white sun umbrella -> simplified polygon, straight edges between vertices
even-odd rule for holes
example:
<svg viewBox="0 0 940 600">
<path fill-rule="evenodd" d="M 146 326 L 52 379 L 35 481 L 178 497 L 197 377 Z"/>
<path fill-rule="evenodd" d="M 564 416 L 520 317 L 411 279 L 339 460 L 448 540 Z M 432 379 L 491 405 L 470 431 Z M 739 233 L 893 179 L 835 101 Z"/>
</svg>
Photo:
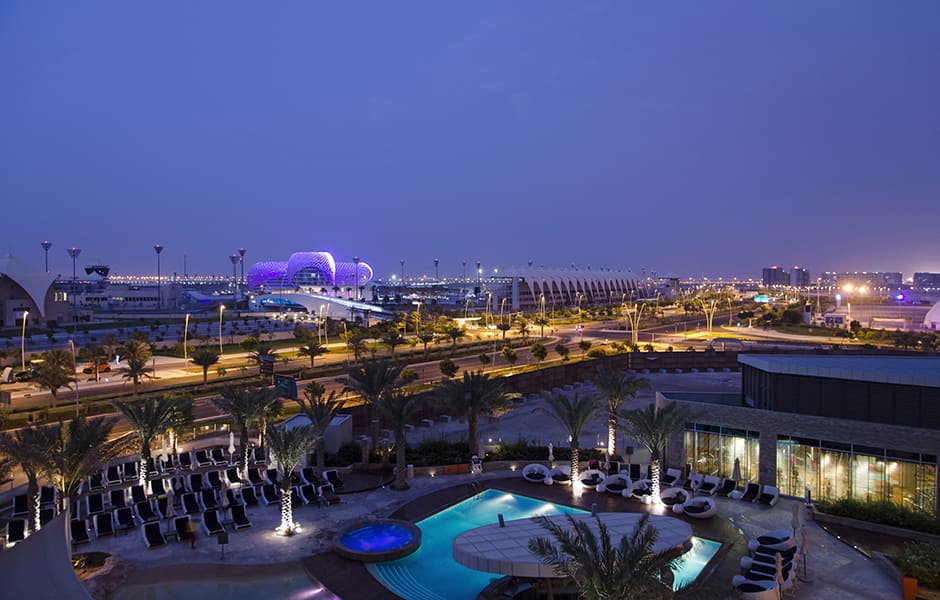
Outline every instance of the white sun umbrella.
<svg viewBox="0 0 940 600">
<path fill-rule="evenodd" d="M 740 483 L 742 478 L 741 472 L 740 459 L 736 457 L 734 463 L 732 475 L 731 479 L 737 483 Z"/>
<path fill-rule="evenodd" d="M 555 458 L 553 452 L 553 444 L 549 442 L 548 447 L 548 461 L 550 462 L 554 462 Z"/>
<path fill-rule="evenodd" d="M 168 462 L 168 451 L 166 438 L 163 434 L 161 442 L 161 458 L 164 463 Z"/>
<path fill-rule="evenodd" d="M 776 555 L 776 570 L 775 579 L 778 585 L 778 598 L 782 598 L 782 587 L 785 580 L 783 574 L 782 555 L 778 552 Z"/>
<path fill-rule="evenodd" d="M 167 520 L 167 533 L 169 533 L 172 520 L 173 520 L 174 514 L 173 504 L 174 502 L 174 491 L 172 487 L 172 483 L 171 481 L 170 489 L 167 495 L 167 507 L 165 517 Z"/>
<path fill-rule="evenodd" d="M 234 432 L 230 431 L 228 451 L 231 457 L 234 455 L 235 451 Z"/>
<path fill-rule="evenodd" d="M 223 517 L 225 513 L 229 507 L 229 503 L 227 491 L 229 486 L 227 478 L 224 474 L 221 478 L 220 496 L 220 503 L 222 511 Z"/>
<path fill-rule="evenodd" d="M 698 483 L 696 479 L 696 472 L 695 465 L 694 462 L 691 466 L 690 475 L 690 486 L 693 499 L 694 498 L 698 487 Z"/>
<path fill-rule="evenodd" d="M 793 502 L 791 506 L 792 511 L 792 515 L 791 524 L 794 538 L 795 538 L 797 531 L 800 527 L 800 510 L 798 502 Z"/>
<path fill-rule="evenodd" d="M 806 526 L 803 523 L 800 527 L 801 540 L 800 551 L 802 556 L 803 570 L 803 580 L 808 582 L 807 575 L 807 558 L 810 552 L 809 551 Z"/>
<path fill-rule="evenodd" d="M 603 469 L 605 472 L 609 471 L 610 464 L 608 451 L 607 453 L 606 449 L 603 453 L 604 460 L 603 463 Z"/>
</svg>

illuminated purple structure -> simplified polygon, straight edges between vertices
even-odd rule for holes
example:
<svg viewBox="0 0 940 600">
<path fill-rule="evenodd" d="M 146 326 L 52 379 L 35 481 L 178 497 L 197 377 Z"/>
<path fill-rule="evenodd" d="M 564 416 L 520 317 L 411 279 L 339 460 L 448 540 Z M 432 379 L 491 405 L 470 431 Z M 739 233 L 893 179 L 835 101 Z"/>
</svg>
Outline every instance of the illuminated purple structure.
<svg viewBox="0 0 940 600">
<path fill-rule="evenodd" d="M 258 262 L 251 266 L 247 274 L 247 284 L 250 289 L 267 288 L 293 289 L 306 287 L 317 288 L 322 292 L 335 288 L 354 287 L 362 287 L 371 281 L 374 275 L 372 267 L 364 261 L 337 263 L 329 252 L 294 252 L 286 262 L 270 261 Z"/>
</svg>

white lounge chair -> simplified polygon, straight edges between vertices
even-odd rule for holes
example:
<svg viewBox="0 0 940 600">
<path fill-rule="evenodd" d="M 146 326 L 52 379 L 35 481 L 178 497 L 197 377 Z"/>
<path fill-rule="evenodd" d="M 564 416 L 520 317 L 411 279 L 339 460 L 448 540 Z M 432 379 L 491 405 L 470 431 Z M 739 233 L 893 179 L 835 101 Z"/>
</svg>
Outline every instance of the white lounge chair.
<svg viewBox="0 0 940 600">
<path fill-rule="evenodd" d="M 525 480 L 531 483 L 546 483 L 546 479 L 549 479 L 549 485 L 550 483 L 549 469 L 545 465 L 534 463 L 525 466 L 522 470 L 522 475 Z"/>
<path fill-rule="evenodd" d="M 594 489 L 606 479 L 606 476 L 603 471 L 596 469 L 589 469 L 579 473 L 579 480 L 583 487 L 587 488 Z"/>
<path fill-rule="evenodd" d="M 677 505 L 681 505 L 691 498 L 691 493 L 688 491 L 680 487 L 672 487 L 662 490 L 660 493 L 660 498 L 664 506 L 673 508 Z"/>
<path fill-rule="evenodd" d="M 717 505 L 714 499 L 706 496 L 691 499 L 682 504 L 673 505 L 673 511 L 678 514 L 684 514 L 690 518 L 701 519 L 705 519 L 713 517 L 717 512 Z"/>
<path fill-rule="evenodd" d="M 716 476 L 712 475 L 706 475 L 697 489 L 697 493 L 701 494 L 714 495 L 720 487 L 721 483 L 720 479 Z"/>
<path fill-rule="evenodd" d="M 632 488 L 633 483 L 627 475 L 620 473 L 606 477 L 607 478 L 596 487 L 599 492 L 607 492 L 620 495 L 626 490 Z"/>
<path fill-rule="evenodd" d="M 764 485 L 758 495 L 753 502 L 760 504 L 765 504 L 773 507 L 779 499 L 779 490 L 776 486 Z"/>
<path fill-rule="evenodd" d="M 552 483 L 565 485 L 571 483 L 571 474 L 570 467 L 566 465 L 559 465 L 549 471 L 549 477 L 545 482 L 551 481 Z"/>
<path fill-rule="evenodd" d="M 776 581 L 764 580 L 748 580 L 743 576 L 739 575 L 734 577 L 733 581 L 733 585 L 740 599 L 745 600 L 777 600 L 779 596 L 778 588 Z"/>
</svg>

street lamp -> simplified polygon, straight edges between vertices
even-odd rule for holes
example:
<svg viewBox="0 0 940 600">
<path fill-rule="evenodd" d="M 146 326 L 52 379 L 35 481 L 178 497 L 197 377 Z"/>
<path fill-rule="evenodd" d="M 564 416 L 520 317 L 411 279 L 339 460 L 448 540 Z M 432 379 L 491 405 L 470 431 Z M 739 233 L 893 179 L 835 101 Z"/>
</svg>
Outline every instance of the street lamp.
<svg viewBox="0 0 940 600">
<path fill-rule="evenodd" d="M 188 339 L 188 326 L 190 318 L 190 314 L 188 312 L 185 316 L 184 327 L 183 349 L 184 351 L 184 360 L 188 360 L 188 345 L 187 347 Z"/>
<path fill-rule="evenodd" d="M 224 355 L 223 354 L 223 312 L 226 308 L 223 303 L 219 308 L 219 342 L 220 356 Z"/>
<path fill-rule="evenodd" d="M 482 278 L 481 261 L 477 260 L 476 263 L 477 272 L 478 276 L 478 285 L 482 285 Z"/>
<path fill-rule="evenodd" d="M 72 280 L 74 284 L 77 279 L 76 272 L 76 261 L 77 257 L 81 254 L 81 249 L 74 247 L 66 249 L 68 254 L 72 260 L 73 264 L 73 276 Z"/>
<path fill-rule="evenodd" d="M 49 273 L 48 260 L 48 253 L 49 249 L 52 245 L 51 241 L 45 240 L 40 243 L 45 252 L 45 272 Z"/>
<path fill-rule="evenodd" d="M 401 275 L 402 285 L 404 285 L 405 277 L 405 268 L 404 270 L 405 260 L 403 259 L 400 260 L 401 270 Z"/>
<path fill-rule="evenodd" d="M 234 293 L 233 297 L 236 308 L 238 303 L 238 297 L 239 285 L 236 268 L 239 262 L 240 258 L 235 252 L 229 256 L 233 269 L 233 279 Z"/>
<path fill-rule="evenodd" d="M 439 272 L 438 268 L 439 264 L 439 259 L 436 258 L 432 261 L 434 262 L 435 272 L 435 281 L 439 281 Z"/>
<path fill-rule="evenodd" d="M 25 332 L 29 310 L 23 312 L 22 322 L 21 345 L 21 370 L 25 372 Z"/>
<path fill-rule="evenodd" d="M 353 261 L 355 265 L 355 274 L 356 296 L 357 301 L 361 300 L 360 285 L 359 272 L 360 256 L 354 256 Z"/>
<path fill-rule="evenodd" d="M 158 311 L 162 310 L 161 278 L 161 271 L 160 256 L 163 250 L 162 245 L 158 243 L 154 245 L 154 249 L 156 253 L 157 257 L 157 280 L 158 302 Z"/>
<path fill-rule="evenodd" d="M 467 279 L 466 274 L 466 269 L 467 261 L 465 260 L 462 261 L 463 271 L 463 279 L 465 283 Z"/>
<path fill-rule="evenodd" d="M 239 247 L 238 251 L 240 259 L 241 281 L 241 285 L 243 286 L 245 285 L 244 262 L 244 257 L 246 253 L 246 249 L 243 247 Z"/>
</svg>

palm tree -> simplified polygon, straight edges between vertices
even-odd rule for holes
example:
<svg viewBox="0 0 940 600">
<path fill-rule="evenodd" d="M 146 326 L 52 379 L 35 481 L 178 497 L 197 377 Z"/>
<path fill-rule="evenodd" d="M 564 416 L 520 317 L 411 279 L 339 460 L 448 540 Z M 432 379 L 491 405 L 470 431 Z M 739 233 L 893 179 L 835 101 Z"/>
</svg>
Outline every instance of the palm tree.
<svg viewBox="0 0 940 600">
<path fill-rule="evenodd" d="M 393 389 L 399 385 L 399 378 L 404 367 L 403 365 L 394 366 L 387 358 L 364 360 L 360 366 L 352 368 L 348 371 L 349 386 L 351 390 L 360 394 L 369 406 L 369 418 L 372 425 L 372 450 L 378 449 L 379 424 L 374 414 L 379 400 L 384 393 Z"/>
<path fill-rule="evenodd" d="M 300 405 L 301 411 L 308 417 L 318 438 L 315 445 L 317 469 L 322 472 L 324 468 L 324 442 L 323 438 L 327 427 L 345 406 L 345 401 L 337 398 L 342 392 L 332 390 L 327 397 L 324 397 L 325 387 L 316 382 L 311 382 L 304 388 L 304 395 L 306 399 L 293 399 Z"/>
<path fill-rule="evenodd" d="M 457 341 L 461 338 L 466 336 L 466 332 L 465 328 L 456 326 L 458 325 L 451 324 L 444 328 L 443 333 L 452 340 L 452 346 L 456 347 Z"/>
<path fill-rule="evenodd" d="M 271 362 L 276 361 L 276 352 L 266 345 L 264 344 L 259 344 L 256 351 L 249 354 L 249 358 L 254 361 L 260 366 L 262 362 L 270 360 Z M 271 381 L 273 382 L 274 378 L 272 374 Z M 263 380 L 263 375 L 261 375 L 261 379 Z"/>
<path fill-rule="evenodd" d="M 298 353 L 302 356 L 309 356 L 311 369 L 314 367 L 314 361 L 317 356 L 330 352 L 328 348 L 312 340 L 307 340 L 307 343 L 299 348 Z"/>
<path fill-rule="evenodd" d="M 94 343 L 89 343 L 80 349 L 78 355 L 79 359 L 90 362 L 95 378 L 96 382 L 100 380 L 100 367 L 107 364 L 109 360 L 107 352 L 102 346 Z"/>
<path fill-rule="evenodd" d="M 480 414 L 505 407 L 508 402 L 503 390 L 502 382 L 491 378 L 489 374 L 485 374 L 482 370 L 475 372 L 464 372 L 462 379 L 442 379 L 436 394 L 449 411 L 456 415 L 467 419 L 469 447 L 471 455 L 480 455 L 478 444 L 478 422 Z"/>
<path fill-rule="evenodd" d="M 177 404 L 173 412 L 170 425 L 167 430 L 169 434 L 169 442 L 170 450 L 173 454 L 177 454 L 177 443 L 178 439 L 182 433 L 193 426 L 194 418 L 194 404 L 192 398 L 187 394 L 182 394 L 177 396 Z"/>
<path fill-rule="evenodd" d="M 146 398 L 142 403 L 126 403 L 112 402 L 112 404 L 134 429 L 141 444 L 140 457 L 139 482 L 142 486 L 146 483 L 148 476 L 148 459 L 152 458 L 151 443 L 156 436 L 163 433 L 172 426 L 179 400 L 170 396 L 164 396 L 160 398 Z"/>
<path fill-rule="evenodd" d="M 133 389 L 135 398 L 136 398 L 141 377 L 148 376 L 153 370 L 146 365 L 152 357 L 152 353 L 149 344 L 136 339 L 132 339 L 122 346 L 121 353 L 122 357 L 126 360 L 127 366 L 122 368 L 122 378 L 133 380 Z"/>
<path fill-rule="evenodd" d="M 73 508 L 82 481 L 100 470 L 109 461 L 126 453 L 129 449 L 130 439 L 124 438 L 109 441 L 112 431 L 117 419 L 113 418 L 103 418 L 87 419 L 80 417 L 70 421 L 66 424 L 60 423 L 50 427 L 50 448 L 51 459 L 48 470 L 48 476 L 56 489 L 60 513 L 64 508 L 67 500 Z"/>
<path fill-rule="evenodd" d="M 52 407 L 57 406 L 57 393 L 63 387 L 71 389 L 71 384 L 77 381 L 75 375 L 75 365 L 71 353 L 65 350 L 55 349 L 43 353 L 41 357 L 43 361 L 39 367 L 36 381 L 41 388 L 49 390 L 52 400 Z"/>
<path fill-rule="evenodd" d="M 406 343 L 406 338 L 395 328 L 384 333 L 381 337 L 383 343 L 390 348 L 391 353 L 391 357 L 394 361 L 396 347 L 405 343 Z"/>
<path fill-rule="evenodd" d="M 50 459 L 48 451 L 48 426 L 42 425 L 35 425 L 14 431 L 0 432 L 0 452 L 17 464 L 27 477 L 28 523 L 31 531 L 36 531 L 40 528 L 39 519 L 39 503 L 40 499 L 39 476 L 46 471 Z"/>
<path fill-rule="evenodd" d="M 221 392 L 221 397 L 212 399 L 213 404 L 232 418 L 233 422 L 232 428 L 240 430 L 240 465 L 242 474 L 247 473 L 249 445 L 249 430 L 252 425 L 262 420 L 272 404 L 280 404 L 276 388 L 233 388 L 227 387 Z"/>
<path fill-rule="evenodd" d="M 623 536 L 616 546 L 608 528 L 599 517 L 576 519 L 568 514 L 566 523 L 558 523 L 546 516 L 537 517 L 539 524 L 551 534 L 552 539 L 538 537 L 529 541 L 529 550 L 545 564 L 554 567 L 555 573 L 573 579 L 580 592 L 580 598 L 587 600 L 642 600 L 671 598 L 674 592 L 667 584 L 672 578 L 672 568 L 677 558 L 683 553 L 682 549 L 673 547 L 654 553 L 654 548 L 659 535 L 655 527 L 649 524 L 650 515 L 644 512 L 632 532 Z"/>
<path fill-rule="evenodd" d="M 608 453 L 612 458 L 616 453 L 616 436 L 618 423 L 617 412 L 622 404 L 626 399 L 635 397 L 638 392 L 649 387 L 649 380 L 633 375 L 629 375 L 619 369 L 608 367 L 600 369 L 593 380 L 594 387 L 598 390 L 599 400 L 606 401 L 608 416 Z"/>
<path fill-rule="evenodd" d="M 394 433 L 396 458 L 395 479 L 391 487 L 396 490 L 405 490 L 409 488 L 406 476 L 406 452 L 407 448 L 406 427 L 410 418 L 417 408 L 416 396 L 399 389 L 387 389 L 381 395 L 376 405 L 378 409 L 389 423 Z"/>
<path fill-rule="evenodd" d="M 660 465 L 667 443 L 672 436 L 683 430 L 689 418 L 689 411 L 672 402 L 658 409 L 656 403 L 652 403 L 645 409 L 621 410 L 619 415 L 625 422 L 625 428 L 629 434 L 649 450 L 651 458 L 651 485 L 653 502 L 660 503 Z"/>
<path fill-rule="evenodd" d="M 572 484 L 577 484 L 579 472 L 579 440 L 580 434 L 587 422 L 595 416 L 598 407 L 594 398 L 587 395 L 581 396 L 576 392 L 569 396 L 561 392 L 555 391 L 543 396 L 548 406 L 546 412 L 565 428 L 570 435 L 571 459 L 571 478 Z"/>
<path fill-rule="evenodd" d="M 220 356 L 217 350 L 208 346 L 200 346 L 193 351 L 190 358 L 190 362 L 202 368 L 203 372 L 203 383 L 207 385 L 207 376 L 209 368 L 219 362 Z"/>
<path fill-rule="evenodd" d="M 304 457 L 309 451 L 316 441 L 316 433 L 312 425 L 306 425 L 289 429 L 282 427 L 272 429 L 268 434 L 269 451 L 278 464 L 281 495 L 281 525 L 275 530 L 282 535 L 294 535 L 299 525 L 293 522 L 292 513 L 291 488 L 291 474 Z"/>
</svg>

